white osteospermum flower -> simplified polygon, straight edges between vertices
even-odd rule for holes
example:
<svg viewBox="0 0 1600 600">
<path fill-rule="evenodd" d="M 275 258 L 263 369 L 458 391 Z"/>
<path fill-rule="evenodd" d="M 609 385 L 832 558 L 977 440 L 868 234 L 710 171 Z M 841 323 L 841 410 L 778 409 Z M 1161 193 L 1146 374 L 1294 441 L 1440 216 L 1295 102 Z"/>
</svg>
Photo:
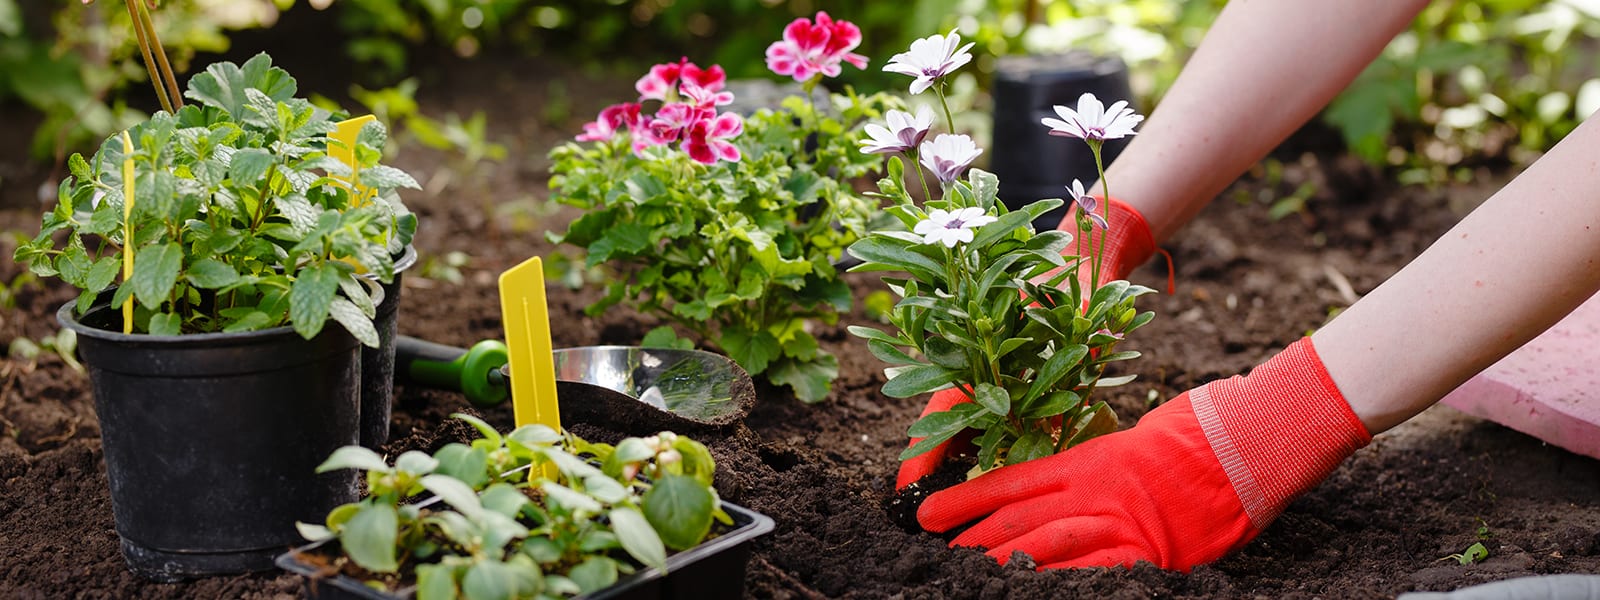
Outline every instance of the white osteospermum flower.
<svg viewBox="0 0 1600 600">
<path fill-rule="evenodd" d="M 974 45 L 970 42 L 964 46 L 958 47 L 961 41 L 959 34 L 953 29 L 948 35 L 935 35 L 913 41 L 908 51 L 894 55 L 884 67 L 884 71 L 904 74 L 915 78 L 910 87 L 910 93 L 914 95 L 922 93 L 938 80 L 969 62 L 972 57 L 968 50 Z"/>
<path fill-rule="evenodd" d="M 986 215 L 982 209 L 975 207 L 968 207 L 953 212 L 942 209 L 932 209 L 925 220 L 918 222 L 913 229 L 914 233 L 923 236 L 923 244 L 942 244 L 948 248 L 953 248 L 959 243 L 970 243 L 974 238 L 974 229 L 996 221 L 996 217 Z"/>
<path fill-rule="evenodd" d="M 921 164 L 935 174 L 939 181 L 949 183 L 958 179 L 962 173 L 982 152 L 971 138 L 965 135 L 940 134 L 931 141 L 924 141 L 919 148 Z"/>
<path fill-rule="evenodd" d="M 905 152 L 917 147 L 923 140 L 931 128 L 934 116 L 931 108 L 925 105 L 920 107 L 915 115 L 900 110 L 888 110 L 885 115 L 888 128 L 874 123 L 866 125 L 865 131 L 870 138 L 861 142 L 862 153 L 888 153 Z"/>
<path fill-rule="evenodd" d="M 1061 119 L 1043 118 L 1041 123 L 1051 128 L 1050 135 L 1079 138 L 1100 141 L 1119 138 L 1136 134 L 1133 130 L 1144 118 L 1133 111 L 1126 101 L 1117 101 L 1108 108 L 1090 92 L 1079 97 L 1076 110 L 1060 105 L 1052 107 Z"/>
</svg>

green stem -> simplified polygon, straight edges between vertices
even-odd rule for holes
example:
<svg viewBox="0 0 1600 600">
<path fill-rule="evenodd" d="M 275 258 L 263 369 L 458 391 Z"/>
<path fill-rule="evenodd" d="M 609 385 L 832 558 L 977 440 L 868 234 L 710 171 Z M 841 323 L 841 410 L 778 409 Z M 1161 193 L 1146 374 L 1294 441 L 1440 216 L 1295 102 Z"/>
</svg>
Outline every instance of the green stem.
<svg viewBox="0 0 1600 600">
<path fill-rule="evenodd" d="M 952 113 L 947 103 L 943 89 L 943 83 L 934 89 L 947 120 L 947 128 L 953 135 L 956 129 Z"/>
<path fill-rule="evenodd" d="M 1109 185 L 1106 179 L 1102 159 L 1102 140 L 1086 140 L 1093 154 L 1102 190 L 1104 217 L 1109 225 Z M 1110 231 L 1102 231 L 1097 248 L 1094 252 L 1092 263 L 1092 290 L 1098 290 L 1100 284 L 1099 279 L 1105 246 L 1106 239 Z"/>
<path fill-rule="evenodd" d="M 914 148 L 908 151 L 908 157 L 911 158 L 912 167 L 917 174 L 924 191 L 924 202 L 933 199 L 930 188 L 927 182 L 920 160 L 920 151 Z"/>
</svg>

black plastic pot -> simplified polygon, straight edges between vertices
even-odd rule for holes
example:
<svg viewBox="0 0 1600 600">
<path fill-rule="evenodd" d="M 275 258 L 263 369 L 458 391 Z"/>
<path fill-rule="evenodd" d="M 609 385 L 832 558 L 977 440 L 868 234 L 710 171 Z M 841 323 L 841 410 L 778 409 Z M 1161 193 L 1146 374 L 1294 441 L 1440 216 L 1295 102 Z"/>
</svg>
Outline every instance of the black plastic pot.
<svg viewBox="0 0 1600 600">
<path fill-rule="evenodd" d="M 994 118 L 991 169 L 1000 179 L 1000 197 L 1013 209 L 1044 198 L 1065 198 L 1068 193 L 1065 189 L 1075 179 L 1082 180 L 1086 188 L 1098 180 L 1093 155 L 1086 145 L 1077 139 L 1050 136 L 1040 119 L 1057 117 L 1053 105 L 1063 105 L 1076 109 L 1078 98 L 1084 93 L 1092 93 L 1108 106 L 1119 100 L 1133 102 L 1126 65 L 1118 58 L 1078 51 L 1063 54 L 1010 56 L 998 60 L 993 80 Z M 1037 218 L 1035 226 L 1041 229 L 1053 229 L 1067 211 L 1065 206 Z M 1104 163 L 1108 166 L 1126 145 L 1129 139 L 1107 141 L 1102 149 Z"/>
<path fill-rule="evenodd" d="M 108 308 L 110 291 L 86 314 L 77 318 L 72 302 L 58 310 L 57 319 L 77 334 L 79 355 L 89 374 L 100 428 L 115 521 L 125 562 L 133 573 L 152 580 L 171 581 L 200 576 L 271 569 L 275 555 L 300 540 L 294 521 L 319 522 L 332 508 L 357 499 L 356 471 L 345 470 L 319 475 L 313 471 L 334 449 L 357 442 L 360 366 L 357 340 L 335 324 L 308 342 L 288 327 L 251 332 L 163 336 L 121 334 L 121 311 Z"/>
<path fill-rule="evenodd" d="M 621 579 L 610 587 L 581 596 L 578 600 L 706 600 L 743 598 L 746 567 L 752 550 L 749 542 L 775 528 L 773 520 L 765 515 L 726 502 L 722 505 L 734 522 L 732 528 L 693 548 L 668 556 L 666 573 L 653 568 L 642 569 Z M 304 577 L 304 597 L 311 600 L 408 600 L 415 597 L 413 587 L 386 593 L 368 586 L 357 579 L 344 575 L 328 576 L 317 567 L 301 559 L 298 555 L 316 553 L 324 543 L 320 542 L 299 548 L 278 557 L 277 566 Z"/>
<path fill-rule="evenodd" d="M 389 440 L 393 398 L 397 326 L 401 301 L 403 273 L 417 262 L 417 251 L 408 245 L 400 257 L 394 261 L 395 274 L 391 283 L 382 285 L 383 299 L 377 310 L 373 321 L 379 337 L 378 348 L 361 347 L 360 430 L 360 445 L 376 450 Z"/>
</svg>

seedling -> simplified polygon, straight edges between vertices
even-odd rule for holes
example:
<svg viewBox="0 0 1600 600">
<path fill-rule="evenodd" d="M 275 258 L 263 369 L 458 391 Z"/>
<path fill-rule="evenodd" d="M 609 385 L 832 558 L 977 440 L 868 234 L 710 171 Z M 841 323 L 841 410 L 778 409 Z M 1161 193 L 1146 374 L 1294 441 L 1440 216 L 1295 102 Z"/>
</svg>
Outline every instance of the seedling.
<svg viewBox="0 0 1600 600">
<path fill-rule="evenodd" d="M 390 465 L 373 452 L 357 446 L 340 448 L 317 471 L 351 468 L 365 470 L 369 498 L 333 509 L 322 525 L 297 523 L 302 535 L 313 541 L 337 539 L 344 558 L 376 586 L 393 586 L 407 571 L 415 574 L 418 600 L 453 598 L 558 598 L 601 590 L 642 565 L 664 569 L 668 551 L 694 547 L 709 534 L 714 520 L 730 524 L 711 485 L 715 465 L 705 445 L 668 432 L 644 438 L 626 438 L 614 446 L 591 443 L 540 425 L 523 426 L 503 436 L 481 420 L 458 413 L 483 435 L 469 444 L 449 444 L 432 455 L 407 451 Z M 546 464 L 554 464 L 556 477 L 544 477 Z"/>
<path fill-rule="evenodd" d="M 1453 559 L 1457 561 L 1462 565 L 1467 565 L 1482 561 L 1489 556 L 1489 552 L 1482 542 L 1477 542 L 1468 547 L 1461 553 L 1448 555 L 1439 559 L 1441 561 Z"/>
</svg>

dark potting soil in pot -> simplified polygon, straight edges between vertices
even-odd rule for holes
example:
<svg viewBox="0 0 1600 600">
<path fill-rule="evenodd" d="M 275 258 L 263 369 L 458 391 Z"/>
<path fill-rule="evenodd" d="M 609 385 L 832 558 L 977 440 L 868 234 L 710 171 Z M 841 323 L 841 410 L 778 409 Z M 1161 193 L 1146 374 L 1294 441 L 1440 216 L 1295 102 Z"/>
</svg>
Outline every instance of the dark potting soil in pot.
<svg viewBox="0 0 1600 600">
<path fill-rule="evenodd" d="M 757 541 L 745 588 L 755 598 L 820 598 L 1249 597 L 1377 598 L 1417 589 L 1442 590 L 1529 574 L 1600 571 L 1600 464 L 1447 409 L 1433 409 L 1358 453 L 1242 551 L 1186 575 L 1148 567 L 1034 573 L 1019 560 L 1004 568 L 975 550 L 947 548 L 940 536 L 900 529 L 885 510 L 908 427 L 926 400 L 882 397 L 882 367 L 843 326 L 875 324 L 859 312 L 816 332 L 823 347 L 840 356 L 841 374 L 829 401 L 808 407 L 765 385 L 746 425 L 704 436 L 721 468 L 716 485 L 724 498 L 775 518 L 777 529 Z M 1290 143 L 1315 153 L 1284 152 L 1284 179 L 1275 187 L 1252 175 L 1226 193 L 1167 246 L 1177 261 L 1178 292 L 1144 301 L 1159 317 L 1126 344 L 1146 355 L 1134 364 L 1142 378 L 1106 396 L 1129 426 L 1144 412 L 1150 394 L 1163 401 L 1206 381 L 1242 372 L 1326 320 L 1330 310 L 1348 304 L 1333 280 L 1346 279 L 1356 294 L 1367 292 L 1433 241 L 1458 218 L 1451 205 L 1484 197 L 1497 186 L 1487 184 L 1435 192 L 1389 185 L 1351 158 L 1329 151 L 1324 136 L 1299 137 Z M 0 359 L 0 598 L 290 598 L 299 591 L 297 578 L 271 573 L 161 585 L 137 580 L 121 566 L 88 381 L 48 353 L 36 361 Z M 575 216 L 565 211 L 522 231 L 480 213 L 484 198 L 509 199 L 544 193 L 544 152 L 579 127 L 553 128 L 537 121 L 550 78 L 566 80 L 574 115 L 589 117 L 609 99 L 628 97 L 633 81 L 597 81 L 545 64 L 499 60 L 420 71 L 424 111 L 485 109 L 515 157 L 494 171 L 484 190 L 406 197 L 424 224 L 416 245 L 425 258 L 459 250 L 473 256 L 460 286 L 407 274 L 401 333 L 461 346 L 501 334 L 494 276 L 528 256 L 554 252 L 538 233 Z M 400 389 L 388 451 L 429 450 L 468 435 L 448 415 L 471 408 L 462 396 L 442 392 Z M 549 289 L 556 346 L 632 343 L 658 322 L 619 309 L 591 319 L 580 312 L 600 291 Z M 27 287 L 0 317 L 0 342 L 54 334 L 52 310 L 73 295 L 58 288 Z M 1308 180 L 1319 187 L 1307 210 L 1273 222 L 1267 207 Z M 1475 566 L 1437 560 L 1479 541 L 1479 525 L 1487 525 L 1490 559 Z M 0 230 L 37 231 L 37 208 L 0 211 Z M 408 147 L 399 166 L 427 173 L 444 163 L 438 155 Z M 496 427 L 512 426 L 509 406 L 480 411 Z M 1133 279 L 1154 286 L 1165 280 L 1165 268 L 1142 268 Z M 876 275 L 850 275 L 860 297 L 877 286 Z M 604 428 L 574 425 L 581 435 L 604 441 Z M 20 267 L 0 260 L 0 281 L 11 281 Z M 12 240 L 0 235 L 0 255 L 10 256 Z M 498 244 L 484 244 L 490 226 L 498 227 Z"/>
</svg>

